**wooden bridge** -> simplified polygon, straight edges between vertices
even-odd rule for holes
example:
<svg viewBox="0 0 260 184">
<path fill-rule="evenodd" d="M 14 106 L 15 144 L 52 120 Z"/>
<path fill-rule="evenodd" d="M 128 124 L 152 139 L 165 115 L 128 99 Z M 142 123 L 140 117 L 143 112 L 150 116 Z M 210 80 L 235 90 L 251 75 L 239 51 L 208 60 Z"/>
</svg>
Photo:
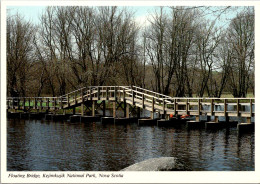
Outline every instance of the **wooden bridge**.
<svg viewBox="0 0 260 184">
<path fill-rule="evenodd" d="M 251 123 L 251 117 L 255 117 L 254 106 L 255 102 L 254 98 L 177 98 L 168 96 L 135 86 L 91 86 L 82 88 L 59 97 L 7 97 L 7 109 L 15 111 L 22 110 L 27 112 L 32 110 L 52 112 L 56 113 L 61 111 L 65 114 L 67 109 L 73 109 L 73 114 L 75 114 L 75 108 L 79 106 L 81 107 L 81 115 L 83 116 L 87 110 L 91 111 L 91 115 L 95 117 L 97 108 L 103 111 L 103 116 L 106 116 L 105 112 L 107 102 L 111 102 L 113 110 L 113 117 L 117 117 L 116 112 L 120 107 L 123 110 L 125 119 L 131 117 L 134 110 L 140 119 L 140 108 L 149 111 L 151 115 L 150 118 L 155 119 L 155 113 L 157 113 L 157 117 L 168 119 L 170 114 L 171 116 L 186 115 L 195 116 L 197 122 L 200 116 L 214 116 L 215 121 L 218 121 L 218 117 L 243 117 L 247 119 L 247 123 Z"/>
</svg>

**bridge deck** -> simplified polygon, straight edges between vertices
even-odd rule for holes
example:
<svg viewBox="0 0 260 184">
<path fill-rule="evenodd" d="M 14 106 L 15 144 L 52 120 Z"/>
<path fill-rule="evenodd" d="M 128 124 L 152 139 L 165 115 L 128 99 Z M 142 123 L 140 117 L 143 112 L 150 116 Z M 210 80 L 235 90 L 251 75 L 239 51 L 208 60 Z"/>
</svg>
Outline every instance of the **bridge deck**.
<svg viewBox="0 0 260 184">
<path fill-rule="evenodd" d="M 59 97 L 7 97 L 7 109 L 19 109 L 23 110 L 40 109 L 56 110 L 73 108 L 79 106 L 88 102 L 105 101 L 124 103 L 153 112 L 166 115 L 172 114 L 175 115 L 182 115 L 184 114 L 198 116 L 200 115 L 213 116 L 245 117 L 250 118 L 255 116 L 254 108 L 255 102 L 255 98 L 176 98 L 157 93 L 149 90 L 134 86 L 93 86 L 86 88 L 82 88 Z"/>
</svg>

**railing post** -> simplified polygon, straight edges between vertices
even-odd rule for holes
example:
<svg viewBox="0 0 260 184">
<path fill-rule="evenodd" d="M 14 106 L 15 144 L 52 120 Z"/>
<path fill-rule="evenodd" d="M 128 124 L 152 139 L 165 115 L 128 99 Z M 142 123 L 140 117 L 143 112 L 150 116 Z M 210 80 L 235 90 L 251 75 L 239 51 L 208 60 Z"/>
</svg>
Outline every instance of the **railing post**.
<svg viewBox="0 0 260 184">
<path fill-rule="evenodd" d="M 136 104 L 134 102 L 134 91 L 132 89 L 132 105 Z"/>
<path fill-rule="evenodd" d="M 164 118 L 163 116 L 164 119 L 166 114 L 165 107 L 165 100 L 163 98 L 163 114 Z"/>
<path fill-rule="evenodd" d="M 201 99 L 198 99 L 198 114 L 200 117 L 201 113 L 201 107 L 200 102 L 201 104 Z"/>
<path fill-rule="evenodd" d="M 119 87 L 119 101 L 121 101 L 121 87 Z"/>
<path fill-rule="evenodd" d="M 7 109 L 11 108 L 10 107 L 10 101 L 11 100 L 7 99 Z M 7 110 L 7 112 L 8 112 L 8 111 Z"/>
<path fill-rule="evenodd" d="M 56 111 L 55 113 L 56 109 L 56 98 L 54 96 L 54 114 L 56 114 Z"/>
<path fill-rule="evenodd" d="M 186 113 L 188 116 L 189 112 L 189 101 L 190 100 L 186 99 Z"/>
<path fill-rule="evenodd" d="M 253 114 L 252 107 L 252 99 L 250 99 L 250 117 L 252 117 L 252 112 Z"/>
<path fill-rule="evenodd" d="M 84 93 L 82 88 L 81 91 L 81 115 L 84 116 Z"/>
<path fill-rule="evenodd" d="M 127 117 L 127 106 L 125 96 L 126 96 L 124 87 L 123 89 L 123 96 L 124 110 L 124 117 Z M 128 113 L 129 113 L 129 112 L 128 111 Z"/>
<path fill-rule="evenodd" d="M 42 98 L 40 98 L 40 110 L 42 110 Z"/>
<path fill-rule="evenodd" d="M 63 109 L 63 106 L 62 97 L 60 97 L 60 109 Z"/>
<path fill-rule="evenodd" d="M 177 113 L 176 115 L 177 111 L 177 100 L 178 99 L 174 98 L 174 114 L 176 117 Z"/>
<path fill-rule="evenodd" d="M 106 100 L 110 99 L 108 97 L 108 87 L 106 87 Z"/>
<path fill-rule="evenodd" d="M 125 89 L 123 87 L 123 101 L 125 101 Z"/>
<path fill-rule="evenodd" d="M 142 92 L 142 106 L 143 110 L 145 106 L 144 103 L 144 94 Z"/>
<path fill-rule="evenodd" d="M 81 100 L 83 104 L 84 102 L 84 96 L 83 89 L 81 89 Z"/>
<path fill-rule="evenodd" d="M 18 110 L 20 110 L 20 98 L 18 96 L 17 100 Z"/>
<path fill-rule="evenodd" d="M 114 90 L 114 99 L 116 102 L 117 98 L 117 87 L 115 85 Z"/>
<path fill-rule="evenodd" d="M 46 99 L 47 106 L 47 110 L 49 110 L 49 98 Z"/>
<path fill-rule="evenodd" d="M 35 97 L 34 99 L 34 109 L 38 108 L 37 107 L 37 101 Z"/>
<path fill-rule="evenodd" d="M 224 115 L 226 118 L 227 114 L 227 101 L 228 100 L 224 99 Z"/>
<path fill-rule="evenodd" d="M 15 109 L 14 102 L 14 96 L 12 99 L 12 108 Z"/>
<path fill-rule="evenodd" d="M 100 87 L 98 87 L 97 95 L 97 99 L 100 100 Z"/>
<path fill-rule="evenodd" d="M 154 119 L 154 97 L 152 97 L 152 108 L 151 115 L 151 119 Z"/>
<path fill-rule="evenodd" d="M 90 88 L 90 96 L 89 98 L 92 102 L 92 88 Z"/>
<path fill-rule="evenodd" d="M 215 115 L 214 114 L 214 105 L 213 101 L 215 100 L 211 99 L 211 116 Z"/>
<path fill-rule="evenodd" d="M 239 105 L 240 101 L 241 100 L 237 99 L 237 117 L 239 117 L 239 109 L 240 111 Z"/>
<path fill-rule="evenodd" d="M 67 94 L 67 104 L 69 108 L 70 105 L 69 94 Z"/>
<path fill-rule="evenodd" d="M 25 109 L 26 98 L 23 98 L 23 109 L 25 112 L 26 107 Z"/>
<path fill-rule="evenodd" d="M 30 110 L 31 103 L 30 105 L 31 99 L 30 97 L 29 99 L 29 103 L 28 101 L 29 108 Z"/>
</svg>

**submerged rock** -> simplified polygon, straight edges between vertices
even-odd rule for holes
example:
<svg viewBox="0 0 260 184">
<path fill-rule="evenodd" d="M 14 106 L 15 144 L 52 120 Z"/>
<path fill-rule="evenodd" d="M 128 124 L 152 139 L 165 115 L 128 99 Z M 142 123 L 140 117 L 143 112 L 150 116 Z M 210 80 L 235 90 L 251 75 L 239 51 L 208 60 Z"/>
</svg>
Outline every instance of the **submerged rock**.
<svg viewBox="0 0 260 184">
<path fill-rule="evenodd" d="M 159 158 L 154 158 L 143 161 L 132 165 L 123 169 L 122 171 L 181 171 L 190 170 L 186 168 L 185 167 L 185 166 L 176 159 L 178 158 L 172 157 L 163 157 Z"/>
</svg>

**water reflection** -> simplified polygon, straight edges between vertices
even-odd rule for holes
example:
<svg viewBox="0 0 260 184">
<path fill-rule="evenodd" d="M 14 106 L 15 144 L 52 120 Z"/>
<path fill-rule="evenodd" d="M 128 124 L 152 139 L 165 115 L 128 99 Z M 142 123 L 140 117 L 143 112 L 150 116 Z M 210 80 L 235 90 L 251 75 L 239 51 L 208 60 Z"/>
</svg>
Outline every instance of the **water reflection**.
<svg viewBox="0 0 260 184">
<path fill-rule="evenodd" d="M 120 125 L 104 125 L 99 122 L 95 123 L 83 123 L 55 122 L 35 120 L 8 120 L 7 137 L 7 166 L 9 171 L 19 171 L 23 170 L 40 171 L 87 171 L 85 170 L 94 171 L 118 170 L 140 161 L 151 158 L 167 156 L 173 156 L 178 158 L 193 170 L 209 170 L 213 171 L 232 170 L 254 170 L 254 153 L 255 149 L 254 134 L 245 134 L 239 137 L 235 128 L 225 129 L 216 131 L 194 130 L 188 130 L 184 127 L 176 128 L 166 128 L 154 126 L 140 127 L 136 124 Z"/>
</svg>

